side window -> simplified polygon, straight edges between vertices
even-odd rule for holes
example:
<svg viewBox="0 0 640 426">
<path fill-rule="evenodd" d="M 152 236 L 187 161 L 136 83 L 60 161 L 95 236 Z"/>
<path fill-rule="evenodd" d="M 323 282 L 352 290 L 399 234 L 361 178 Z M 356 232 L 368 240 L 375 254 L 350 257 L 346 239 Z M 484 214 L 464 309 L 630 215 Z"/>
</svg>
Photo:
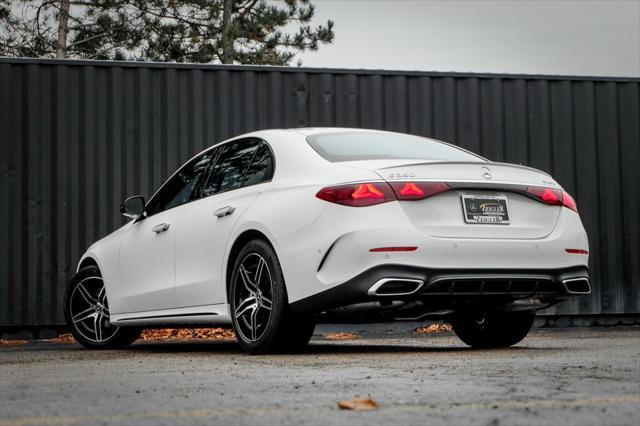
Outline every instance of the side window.
<svg viewBox="0 0 640 426">
<path fill-rule="evenodd" d="M 202 176 L 211 160 L 215 155 L 218 150 L 212 149 L 194 159 L 179 170 L 176 174 L 171 177 L 154 197 L 149 202 L 146 207 L 147 215 L 152 215 L 186 203 L 191 200 L 192 194 L 199 180 Z"/>
<path fill-rule="evenodd" d="M 248 186 L 268 181 L 273 177 L 273 159 L 269 148 L 265 143 L 261 143 L 246 174 L 243 186 Z"/>
<path fill-rule="evenodd" d="M 202 196 L 205 197 L 218 193 L 236 189 L 242 186 L 243 180 L 252 159 L 259 144 L 258 140 L 242 140 L 225 144 L 222 151 L 211 172 L 203 190 Z"/>
</svg>

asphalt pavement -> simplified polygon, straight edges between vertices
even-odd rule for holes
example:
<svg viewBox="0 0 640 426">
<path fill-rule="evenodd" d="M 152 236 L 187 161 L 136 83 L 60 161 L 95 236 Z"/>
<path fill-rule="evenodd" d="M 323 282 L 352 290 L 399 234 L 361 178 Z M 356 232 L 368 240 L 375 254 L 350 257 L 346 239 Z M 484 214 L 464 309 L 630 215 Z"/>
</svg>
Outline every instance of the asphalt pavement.
<svg viewBox="0 0 640 426">
<path fill-rule="evenodd" d="M 140 342 L 123 351 L 88 351 L 73 343 L 31 342 L 23 345 L 0 345 L 0 425 L 42 425 L 261 424 L 327 424 L 372 425 L 377 424 L 568 425 L 640 425 L 640 327 L 536 329 L 517 347 L 499 350 L 475 350 L 465 347 L 451 332 L 422 336 L 396 326 L 320 326 L 305 354 L 248 357 L 234 341 L 162 342 Z M 348 411 L 337 408 L 340 400 L 371 397 L 379 407 L 370 411 Z M 341 331 L 356 332 L 356 340 L 329 340 L 322 335 Z"/>
</svg>

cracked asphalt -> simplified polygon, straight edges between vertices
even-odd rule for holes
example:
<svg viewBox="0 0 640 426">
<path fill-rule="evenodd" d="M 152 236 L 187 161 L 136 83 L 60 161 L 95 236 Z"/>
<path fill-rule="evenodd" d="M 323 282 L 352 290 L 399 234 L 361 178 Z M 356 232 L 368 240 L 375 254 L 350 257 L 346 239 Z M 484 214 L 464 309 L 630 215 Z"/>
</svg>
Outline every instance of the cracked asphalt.
<svg viewBox="0 0 640 426">
<path fill-rule="evenodd" d="M 537 329 L 516 347 L 499 350 L 473 350 L 464 346 L 453 334 L 417 335 L 398 325 L 354 326 L 322 325 L 305 354 L 251 357 L 242 353 L 235 341 L 141 342 L 119 351 L 88 351 L 75 344 L 35 342 L 17 346 L 0 345 L 0 425 L 42 425 L 259 424 L 338 424 L 361 425 L 387 424 L 554 425 L 640 425 L 640 327 Z M 374 411 L 345 411 L 337 408 L 339 400 L 371 396 L 380 406 Z M 325 339 L 321 334 L 339 331 L 358 332 L 357 340 L 334 341 Z"/>
</svg>

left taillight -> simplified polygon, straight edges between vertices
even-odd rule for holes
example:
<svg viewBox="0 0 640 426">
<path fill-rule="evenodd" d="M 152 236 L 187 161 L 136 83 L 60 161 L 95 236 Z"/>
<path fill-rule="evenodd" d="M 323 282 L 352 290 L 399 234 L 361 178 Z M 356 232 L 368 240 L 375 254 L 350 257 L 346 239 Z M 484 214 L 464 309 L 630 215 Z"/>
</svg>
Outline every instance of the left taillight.
<svg viewBox="0 0 640 426">
<path fill-rule="evenodd" d="M 546 204 L 563 206 L 577 212 L 577 206 L 575 201 L 571 195 L 564 191 L 552 188 L 530 186 L 527 189 L 527 194 Z"/>
<path fill-rule="evenodd" d="M 358 207 L 374 205 L 396 200 L 403 201 L 421 200 L 441 193 L 449 190 L 450 186 L 443 182 L 393 182 L 389 183 L 379 182 L 373 183 L 362 183 L 336 186 L 324 188 L 317 193 L 316 197 L 326 201 L 349 206 Z"/>
<path fill-rule="evenodd" d="M 374 183 L 363 183 L 343 185 L 324 188 L 317 193 L 316 197 L 325 201 L 348 206 L 357 207 L 361 207 L 374 205 L 396 200 L 395 194 L 389 185 L 383 182 L 376 182 Z"/>
</svg>

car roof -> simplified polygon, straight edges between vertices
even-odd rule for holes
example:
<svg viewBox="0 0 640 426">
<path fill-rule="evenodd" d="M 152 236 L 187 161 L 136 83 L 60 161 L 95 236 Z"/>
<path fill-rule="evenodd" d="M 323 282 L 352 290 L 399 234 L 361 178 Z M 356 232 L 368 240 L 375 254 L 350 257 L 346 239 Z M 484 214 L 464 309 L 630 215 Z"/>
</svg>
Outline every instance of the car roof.
<svg viewBox="0 0 640 426">
<path fill-rule="evenodd" d="M 298 134 L 306 137 L 312 135 L 331 133 L 338 133 L 342 132 L 346 133 L 361 132 L 394 133 L 401 133 L 399 132 L 393 132 L 381 130 L 361 128 L 328 127 L 301 127 L 299 128 L 295 128 L 267 129 L 259 130 L 246 134 L 234 137 L 233 139 L 243 137 L 267 135 L 272 135 L 280 133 L 292 134 Z"/>
</svg>

